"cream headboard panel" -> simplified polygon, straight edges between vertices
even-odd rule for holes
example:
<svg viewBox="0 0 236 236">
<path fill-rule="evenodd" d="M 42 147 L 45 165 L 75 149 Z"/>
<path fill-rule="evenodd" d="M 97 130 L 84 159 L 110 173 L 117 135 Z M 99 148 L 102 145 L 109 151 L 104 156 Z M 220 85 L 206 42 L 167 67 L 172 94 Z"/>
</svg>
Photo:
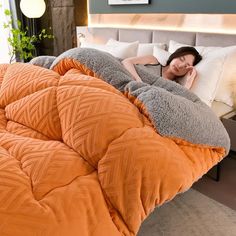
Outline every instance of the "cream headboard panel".
<svg viewBox="0 0 236 236">
<path fill-rule="evenodd" d="M 236 35 L 224 34 L 203 33 L 202 33 L 197 33 L 196 36 L 196 45 L 203 46 L 219 46 L 224 47 L 229 46 L 236 45 Z"/>
<path fill-rule="evenodd" d="M 158 30 L 154 30 L 153 33 L 153 41 L 156 42 L 162 42 L 168 45 L 170 40 L 175 40 L 175 41 L 190 45 L 195 45 L 196 35 L 196 33 L 190 32 L 182 32 L 170 31 Z"/>
<path fill-rule="evenodd" d="M 129 42 L 138 40 L 141 43 L 148 43 L 155 42 L 166 43 L 168 46 L 169 40 L 174 40 L 183 43 L 191 45 L 208 46 L 227 46 L 236 45 L 236 35 L 230 34 L 224 34 L 202 33 L 191 32 L 171 31 L 159 30 L 137 29 L 111 28 L 88 27 L 77 27 L 77 37 L 81 33 L 85 35 L 87 41 L 99 43 L 106 43 L 109 38 L 113 38 L 120 41 L 124 41 Z"/>
<path fill-rule="evenodd" d="M 129 29 L 119 29 L 119 41 L 125 41 L 129 42 L 134 41 L 139 41 L 141 43 L 152 43 L 153 41 L 153 32 L 151 30 L 147 30 Z"/>
</svg>

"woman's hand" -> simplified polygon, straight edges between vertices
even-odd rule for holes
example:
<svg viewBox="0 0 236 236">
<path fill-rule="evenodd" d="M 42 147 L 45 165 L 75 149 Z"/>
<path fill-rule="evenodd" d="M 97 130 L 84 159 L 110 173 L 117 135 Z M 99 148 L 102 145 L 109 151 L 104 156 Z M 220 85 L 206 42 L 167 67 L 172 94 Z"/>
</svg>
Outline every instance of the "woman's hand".
<svg viewBox="0 0 236 236">
<path fill-rule="evenodd" d="M 188 71 L 186 75 L 186 82 L 184 86 L 185 87 L 188 89 L 190 89 L 193 83 L 193 82 L 197 75 L 197 71 L 196 70 L 193 66 L 190 66 L 186 69 L 188 69 Z"/>
</svg>

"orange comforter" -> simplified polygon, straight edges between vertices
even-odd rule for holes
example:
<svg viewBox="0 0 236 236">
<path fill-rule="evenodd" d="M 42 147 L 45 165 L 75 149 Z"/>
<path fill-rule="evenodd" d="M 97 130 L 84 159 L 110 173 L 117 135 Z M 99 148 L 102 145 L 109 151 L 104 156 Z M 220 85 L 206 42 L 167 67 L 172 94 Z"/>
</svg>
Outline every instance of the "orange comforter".
<svg viewBox="0 0 236 236">
<path fill-rule="evenodd" d="M 225 152 L 224 148 L 193 144 L 177 138 L 170 138 L 159 135 L 154 129 L 148 118 L 139 111 L 138 104 L 134 105 L 127 97 L 110 85 L 100 79 L 96 78 L 92 71 L 82 66 L 72 67 L 62 73 L 63 64 L 54 70 L 47 69 L 27 64 L 16 63 L 12 65 L 0 65 L 1 88 L 0 93 L 0 223 L 0 235 L 17 236 L 47 235 L 64 236 L 99 236 L 136 235 L 141 223 L 154 208 L 170 200 L 178 193 L 185 191 L 224 156 Z M 64 64 L 73 63 L 65 60 Z"/>
</svg>

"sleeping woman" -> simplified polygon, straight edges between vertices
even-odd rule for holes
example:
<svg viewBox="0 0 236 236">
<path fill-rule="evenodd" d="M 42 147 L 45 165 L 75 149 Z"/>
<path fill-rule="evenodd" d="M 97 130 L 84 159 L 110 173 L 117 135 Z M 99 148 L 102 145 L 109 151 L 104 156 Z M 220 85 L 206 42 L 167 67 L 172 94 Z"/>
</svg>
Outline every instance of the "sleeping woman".
<svg viewBox="0 0 236 236">
<path fill-rule="evenodd" d="M 184 86 L 189 90 L 197 74 L 197 72 L 194 67 L 197 63 L 201 61 L 202 57 L 195 48 L 191 47 L 182 47 L 173 52 L 169 57 L 167 61 L 166 66 L 162 66 L 158 61 L 157 58 L 151 55 L 139 57 L 133 57 L 125 59 L 121 62 L 124 66 L 131 74 L 135 80 L 141 82 L 142 80 L 136 71 L 134 65 L 139 64 L 145 65 L 150 64 L 158 65 L 160 68 L 158 76 L 160 76 L 166 79 L 176 81 L 178 78 L 187 75 L 186 82 Z"/>
</svg>

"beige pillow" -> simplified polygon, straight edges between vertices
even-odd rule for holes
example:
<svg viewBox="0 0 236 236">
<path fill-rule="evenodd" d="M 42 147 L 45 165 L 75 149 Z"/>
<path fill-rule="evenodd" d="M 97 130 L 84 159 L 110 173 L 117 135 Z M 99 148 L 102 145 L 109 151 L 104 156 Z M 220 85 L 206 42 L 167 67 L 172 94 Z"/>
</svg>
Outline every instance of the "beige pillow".
<svg viewBox="0 0 236 236">
<path fill-rule="evenodd" d="M 236 47 L 235 47 L 225 56 L 225 60 L 222 74 L 222 78 L 219 83 L 219 86 L 216 93 L 215 100 L 218 101 L 223 102 L 228 105 L 231 106 L 236 106 L 236 58 Z"/>
</svg>

